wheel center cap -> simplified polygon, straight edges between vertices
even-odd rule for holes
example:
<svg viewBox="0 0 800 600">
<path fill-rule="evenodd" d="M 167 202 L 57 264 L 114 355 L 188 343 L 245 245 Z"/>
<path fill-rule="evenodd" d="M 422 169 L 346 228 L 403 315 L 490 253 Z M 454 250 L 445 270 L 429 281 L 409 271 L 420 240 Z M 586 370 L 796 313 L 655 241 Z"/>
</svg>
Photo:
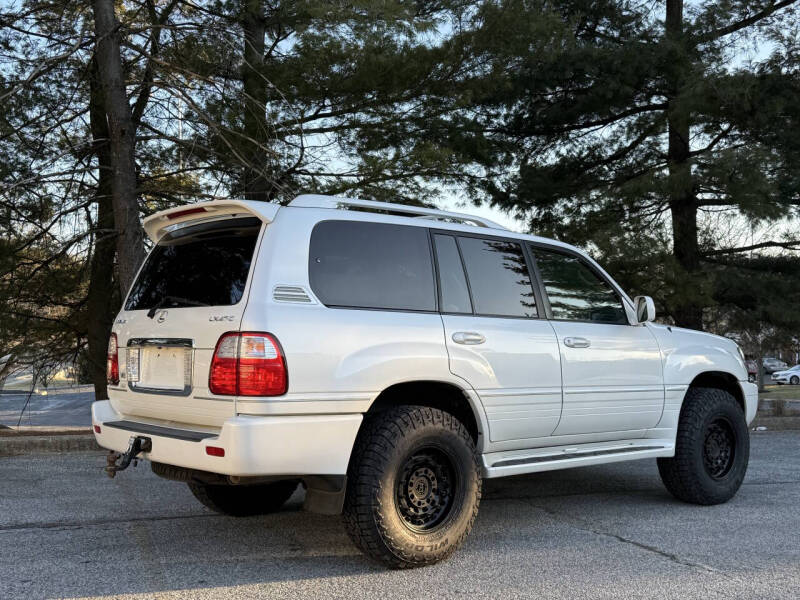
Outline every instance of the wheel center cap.
<svg viewBox="0 0 800 600">
<path fill-rule="evenodd" d="M 717 441 L 712 439 L 709 444 L 709 455 L 715 458 L 719 456 L 720 452 L 720 448 Z"/>
<path fill-rule="evenodd" d="M 430 490 L 430 484 L 426 478 L 418 478 L 413 486 L 415 495 L 419 498 L 422 499 L 426 498 Z"/>
</svg>

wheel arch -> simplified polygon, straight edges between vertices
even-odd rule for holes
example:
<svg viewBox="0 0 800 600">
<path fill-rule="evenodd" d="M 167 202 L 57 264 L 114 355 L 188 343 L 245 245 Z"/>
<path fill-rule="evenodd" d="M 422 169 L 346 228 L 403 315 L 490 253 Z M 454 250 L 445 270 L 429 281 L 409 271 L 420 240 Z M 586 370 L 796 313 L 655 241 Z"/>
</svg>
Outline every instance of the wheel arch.
<svg viewBox="0 0 800 600">
<path fill-rule="evenodd" d="M 705 371 L 695 376 L 687 389 L 687 393 L 694 388 L 711 388 L 723 390 L 728 392 L 734 397 L 744 413 L 747 414 L 747 408 L 744 393 L 738 380 L 733 374 L 725 371 Z"/>
<path fill-rule="evenodd" d="M 486 423 L 476 397 L 471 391 L 451 381 L 433 380 L 426 379 L 398 382 L 390 385 L 381 391 L 373 401 L 365 415 L 373 414 L 399 405 L 414 405 L 431 407 L 446 411 L 457 417 L 466 427 L 480 451 L 485 440 Z"/>
</svg>

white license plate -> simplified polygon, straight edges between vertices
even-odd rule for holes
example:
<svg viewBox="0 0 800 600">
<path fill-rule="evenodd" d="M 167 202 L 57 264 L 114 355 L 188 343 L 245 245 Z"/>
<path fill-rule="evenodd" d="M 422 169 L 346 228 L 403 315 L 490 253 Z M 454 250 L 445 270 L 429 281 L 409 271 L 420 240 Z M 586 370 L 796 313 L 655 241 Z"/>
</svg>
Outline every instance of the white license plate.
<svg viewBox="0 0 800 600">
<path fill-rule="evenodd" d="M 136 385 L 140 387 L 169 390 L 183 390 L 186 384 L 186 368 L 187 350 L 182 347 L 142 347 L 139 352 L 139 379 Z"/>
</svg>

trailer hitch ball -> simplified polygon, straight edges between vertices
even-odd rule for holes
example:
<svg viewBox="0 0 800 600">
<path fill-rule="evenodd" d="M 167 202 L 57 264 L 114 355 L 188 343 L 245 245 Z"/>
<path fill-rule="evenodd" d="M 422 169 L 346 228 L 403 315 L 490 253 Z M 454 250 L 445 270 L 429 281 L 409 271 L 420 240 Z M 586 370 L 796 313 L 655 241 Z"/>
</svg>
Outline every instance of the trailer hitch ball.
<svg viewBox="0 0 800 600">
<path fill-rule="evenodd" d="M 152 442 L 150 438 L 143 436 L 132 436 L 130 439 L 128 449 L 123 455 L 111 450 L 107 456 L 107 464 L 104 470 L 110 478 L 114 478 L 117 472 L 124 470 L 129 466 L 132 461 L 136 461 L 139 454 L 152 451 Z"/>
</svg>

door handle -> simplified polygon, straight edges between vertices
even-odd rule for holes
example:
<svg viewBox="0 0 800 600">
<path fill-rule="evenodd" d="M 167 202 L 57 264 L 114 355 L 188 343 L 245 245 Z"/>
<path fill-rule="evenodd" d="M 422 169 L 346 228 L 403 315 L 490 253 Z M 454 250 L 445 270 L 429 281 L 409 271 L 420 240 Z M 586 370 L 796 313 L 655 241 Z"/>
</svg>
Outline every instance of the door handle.
<svg viewBox="0 0 800 600">
<path fill-rule="evenodd" d="M 485 338 L 482 334 L 475 332 L 456 332 L 452 334 L 452 338 L 455 343 L 467 345 L 474 345 L 481 344 L 485 342 Z"/>
<path fill-rule="evenodd" d="M 579 337 L 565 337 L 564 340 L 564 344 L 569 347 L 574 348 L 587 348 L 591 345 L 589 340 L 585 338 Z"/>
</svg>

